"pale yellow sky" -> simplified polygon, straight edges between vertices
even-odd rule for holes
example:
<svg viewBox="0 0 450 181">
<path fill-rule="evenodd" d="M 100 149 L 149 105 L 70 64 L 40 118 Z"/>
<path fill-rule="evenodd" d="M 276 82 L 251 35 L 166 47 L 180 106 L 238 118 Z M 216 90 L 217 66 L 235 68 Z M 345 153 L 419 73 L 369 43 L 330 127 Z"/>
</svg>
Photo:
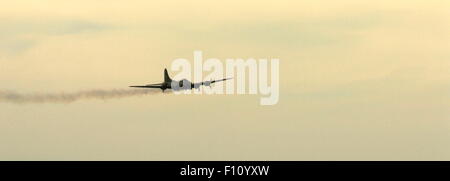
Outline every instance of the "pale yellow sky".
<svg viewBox="0 0 450 181">
<path fill-rule="evenodd" d="M 68 104 L 15 104 L 0 102 L 0 160 L 450 160 L 450 154 L 450 2 L 441 0 L 427 1 L 297 1 L 203 1 L 161 0 L 155 1 L 103 0 L 97 1 L 19 0 L 3 2 L 0 11 L 0 90 L 11 90 L 23 93 L 46 92 L 68 92 L 81 90 L 123 88 L 133 84 L 156 83 L 162 81 L 162 70 L 176 58 L 192 58 L 193 50 L 202 50 L 205 57 L 226 58 L 280 58 L 280 101 L 276 106 L 259 106 L 259 95 L 222 95 L 210 96 L 161 94 L 106 100 L 83 100 Z"/>
</svg>

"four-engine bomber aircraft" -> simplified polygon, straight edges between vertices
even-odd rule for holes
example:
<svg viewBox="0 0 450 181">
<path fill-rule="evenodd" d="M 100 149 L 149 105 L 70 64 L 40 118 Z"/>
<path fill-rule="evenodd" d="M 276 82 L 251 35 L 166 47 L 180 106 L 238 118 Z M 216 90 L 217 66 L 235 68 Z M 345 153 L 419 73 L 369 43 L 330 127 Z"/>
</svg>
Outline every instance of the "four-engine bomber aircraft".
<svg viewBox="0 0 450 181">
<path fill-rule="evenodd" d="M 151 84 L 140 86 L 131 86 L 129 87 L 142 88 L 158 88 L 162 90 L 163 92 L 167 89 L 179 90 L 188 89 L 192 89 L 194 88 L 199 89 L 201 85 L 207 86 L 211 86 L 211 84 L 218 82 L 225 81 L 230 79 L 232 78 L 229 78 L 217 80 L 206 81 L 198 83 L 193 83 L 189 81 L 186 79 L 179 81 L 172 80 L 169 76 L 167 69 L 165 69 L 164 72 L 164 82 L 156 84 Z"/>
</svg>

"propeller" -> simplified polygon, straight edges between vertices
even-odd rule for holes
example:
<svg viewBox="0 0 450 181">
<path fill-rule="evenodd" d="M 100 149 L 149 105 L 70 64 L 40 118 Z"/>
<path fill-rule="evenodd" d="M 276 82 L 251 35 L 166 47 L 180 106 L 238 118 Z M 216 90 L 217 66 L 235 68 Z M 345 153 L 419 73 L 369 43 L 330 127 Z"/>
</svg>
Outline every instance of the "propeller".
<svg viewBox="0 0 450 181">
<path fill-rule="evenodd" d="M 211 89 L 212 85 L 211 85 L 213 80 L 212 77 L 209 82 L 209 85 L 208 85 Z"/>
</svg>

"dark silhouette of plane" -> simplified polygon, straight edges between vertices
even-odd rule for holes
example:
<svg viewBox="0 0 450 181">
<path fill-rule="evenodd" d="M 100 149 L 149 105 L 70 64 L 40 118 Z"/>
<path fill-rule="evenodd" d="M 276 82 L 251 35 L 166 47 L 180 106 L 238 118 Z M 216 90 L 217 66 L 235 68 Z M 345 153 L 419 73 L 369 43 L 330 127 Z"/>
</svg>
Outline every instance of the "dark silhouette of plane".
<svg viewBox="0 0 450 181">
<path fill-rule="evenodd" d="M 158 88 L 162 90 L 163 92 L 167 89 L 171 89 L 176 91 L 181 90 L 192 89 L 194 88 L 199 89 L 201 85 L 207 86 L 211 86 L 211 84 L 218 82 L 225 81 L 230 79 L 232 78 L 229 78 L 217 80 L 206 81 L 198 83 L 193 83 L 189 81 L 186 79 L 179 81 L 172 80 L 169 76 L 167 69 L 165 69 L 164 72 L 164 82 L 156 84 L 151 84 L 139 86 L 130 86 L 128 87 L 141 88 Z"/>
</svg>

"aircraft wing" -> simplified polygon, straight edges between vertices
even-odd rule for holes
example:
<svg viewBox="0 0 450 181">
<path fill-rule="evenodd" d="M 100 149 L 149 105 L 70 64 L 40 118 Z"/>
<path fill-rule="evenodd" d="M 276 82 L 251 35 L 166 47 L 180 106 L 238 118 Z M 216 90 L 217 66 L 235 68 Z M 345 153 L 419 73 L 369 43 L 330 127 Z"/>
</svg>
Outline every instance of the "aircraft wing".
<svg viewBox="0 0 450 181">
<path fill-rule="evenodd" d="M 215 80 L 211 81 L 206 81 L 209 82 L 212 84 L 213 83 L 224 81 L 231 79 L 232 78 L 226 78 L 224 79 Z"/>
<path fill-rule="evenodd" d="M 130 86 L 128 87 L 141 88 L 162 88 L 162 84 L 147 84 L 149 85 L 137 86 Z"/>
<path fill-rule="evenodd" d="M 209 86 L 214 83 L 224 81 L 231 79 L 232 78 L 226 78 L 224 79 L 214 80 L 210 81 L 206 81 L 198 83 L 195 83 L 193 88 L 198 88 L 202 85 L 207 86 Z"/>
</svg>

